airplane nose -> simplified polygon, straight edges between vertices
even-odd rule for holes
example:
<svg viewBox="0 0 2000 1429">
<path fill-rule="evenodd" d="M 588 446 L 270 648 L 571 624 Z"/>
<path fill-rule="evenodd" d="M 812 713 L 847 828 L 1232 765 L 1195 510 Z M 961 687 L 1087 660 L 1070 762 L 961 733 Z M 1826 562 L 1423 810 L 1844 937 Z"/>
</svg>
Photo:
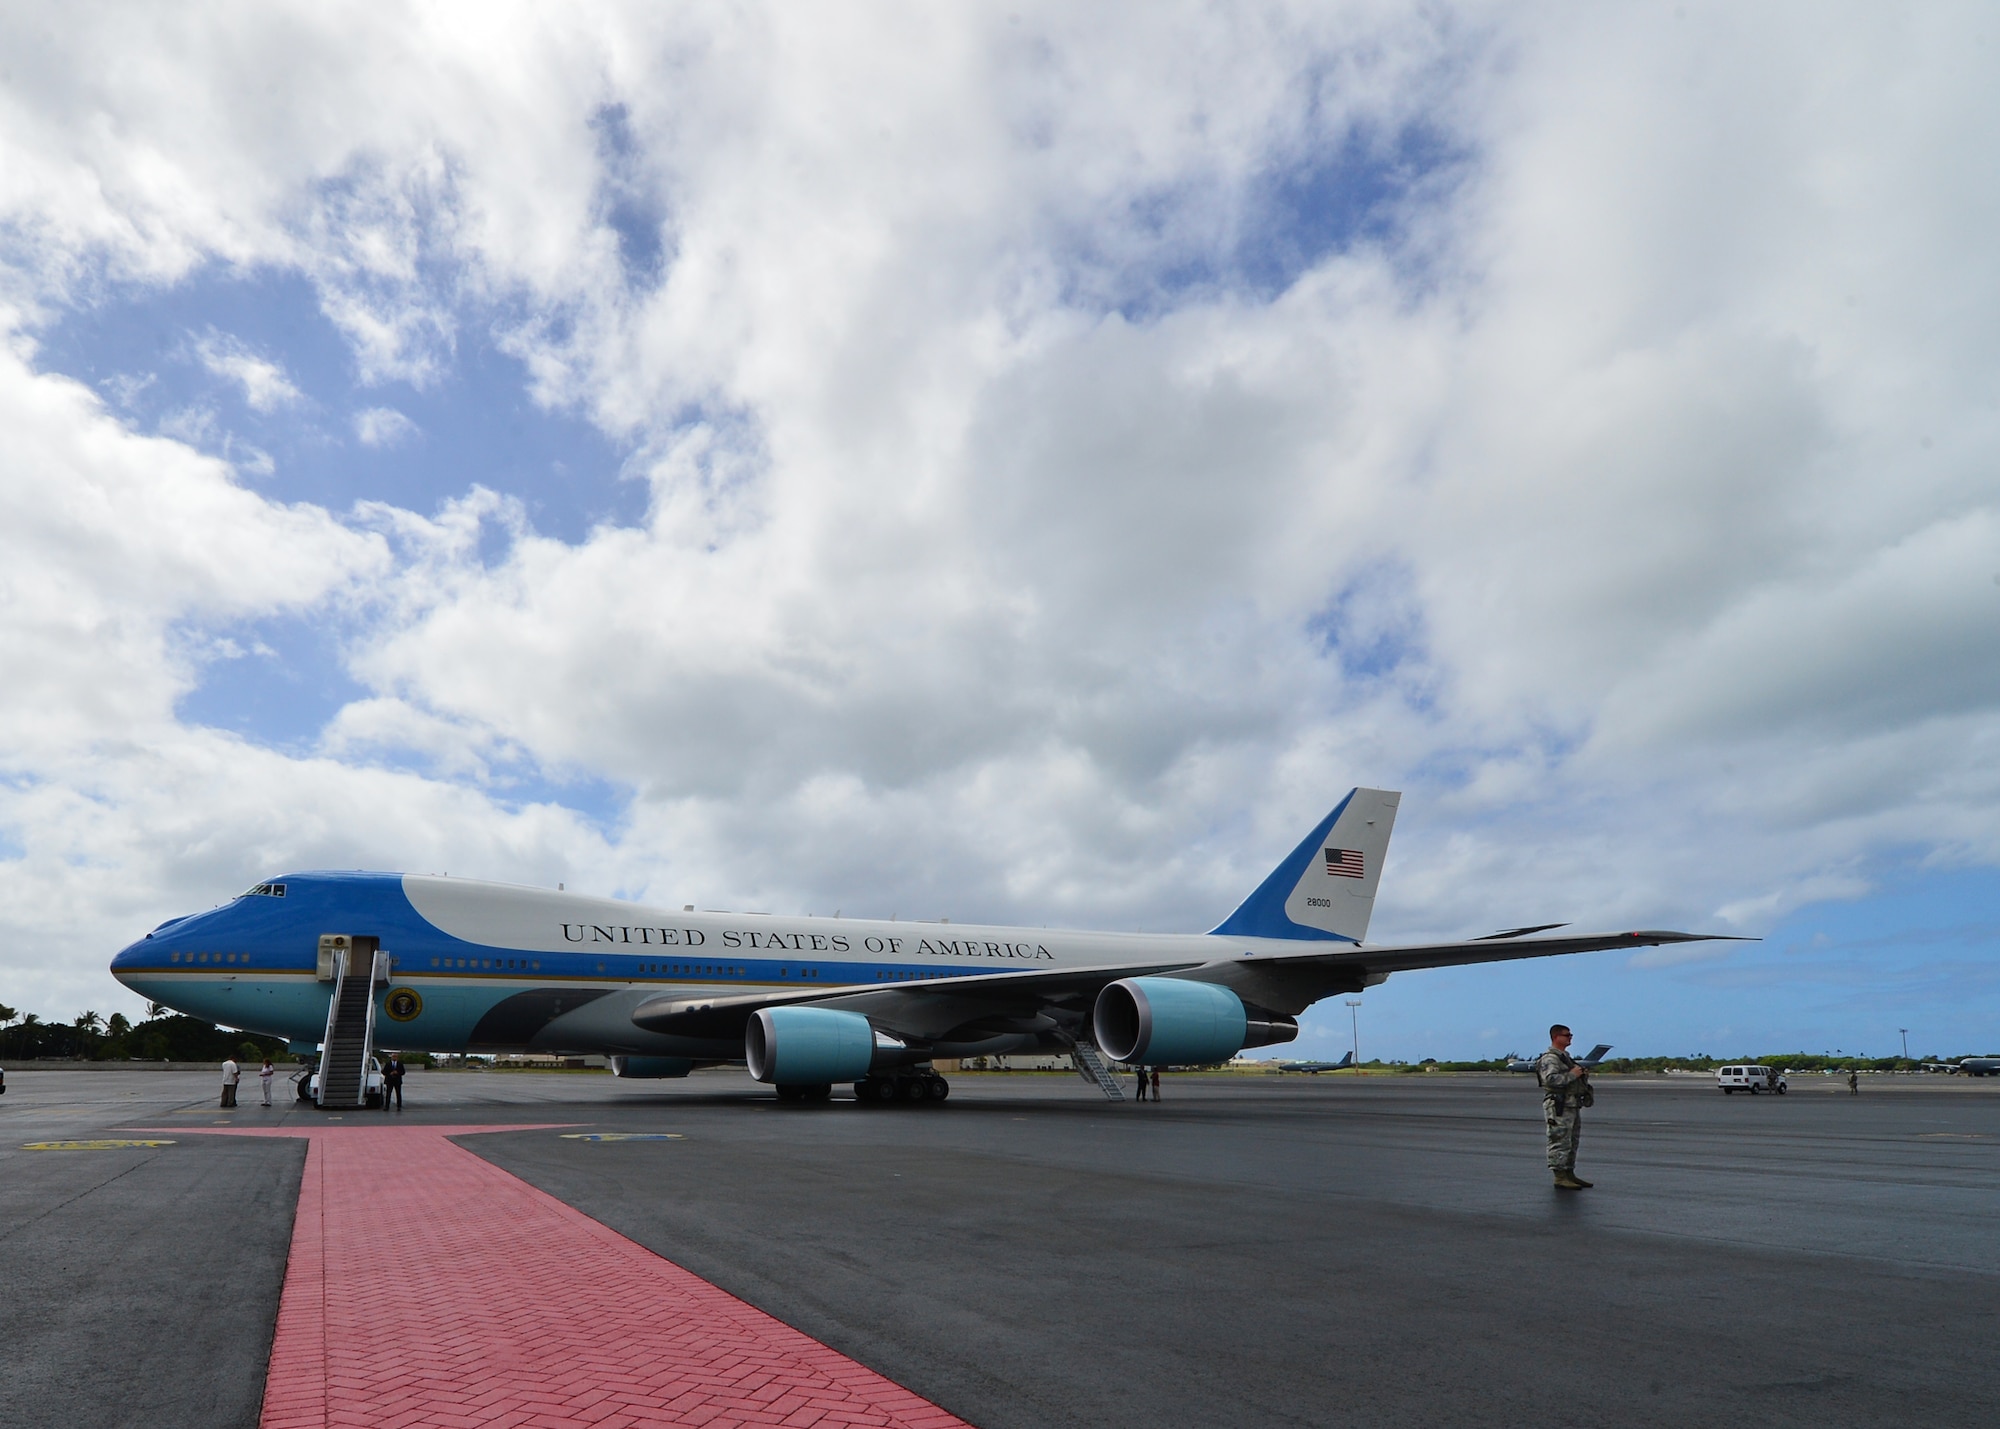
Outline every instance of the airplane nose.
<svg viewBox="0 0 2000 1429">
<path fill-rule="evenodd" d="M 148 961 L 147 955 L 150 945 L 143 939 L 129 945 L 118 952 L 111 962 L 110 970 L 113 976 L 122 983 L 126 983 L 128 973 Z"/>
<path fill-rule="evenodd" d="M 187 918 L 173 918 L 159 925 L 149 933 L 127 945 L 114 956 L 110 969 L 114 976 L 119 976 L 123 970 L 151 965 L 164 960 L 169 950 L 169 944 L 163 940 L 163 935 L 177 924 L 185 922 Z"/>
</svg>

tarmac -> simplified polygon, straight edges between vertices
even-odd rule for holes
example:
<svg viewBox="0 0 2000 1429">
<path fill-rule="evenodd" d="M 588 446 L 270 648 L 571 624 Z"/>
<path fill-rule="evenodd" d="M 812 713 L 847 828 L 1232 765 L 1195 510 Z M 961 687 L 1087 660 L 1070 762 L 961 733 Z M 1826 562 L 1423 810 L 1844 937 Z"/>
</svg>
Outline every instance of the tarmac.
<svg viewBox="0 0 2000 1429">
<path fill-rule="evenodd" d="M 579 1074 L 412 1072 L 405 1112 L 321 1113 L 295 1103 L 217 1111 L 211 1073 L 17 1070 L 0 1107 L 0 1425 L 258 1425 L 311 1144 L 392 1125 L 480 1159 L 487 1188 L 460 1198 L 500 1263 L 531 1256 L 520 1205 L 538 1204 L 672 1277 L 775 1318 L 776 1328 L 980 1429 L 1060 1425 L 1481 1425 L 1556 1418 L 1627 1425 L 1987 1423 L 1999 1398 L 2000 1080 L 1867 1077 L 1857 1098 L 1833 1078 L 1799 1077 L 1789 1097 L 1720 1096 L 1705 1079 L 1603 1078 L 1578 1161 L 1595 1190 L 1556 1193 L 1542 1165 L 1538 1096 L 1524 1076 L 1168 1076 L 1163 1104 L 1109 1103 L 1077 1077 L 960 1075 L 943 1106 L 782 1106 L 737 1069 L 654 1083 Z M 440 1290 L 417 1247 L 436 1214 L 402 1198 L 394 1164 L 347 1177 L 333 1161 L 320 1180 L 380 1210 L 341 1235 L 406 1311 L 395 1338 L 418 1364 L 441 1349 L 474 1297 Z M 654 1321 L 648 1298 L 608 1300 L 582 1269 L 570 1294 L 539 1288 L 528 1320 L 615 1347 Z M 166 1141 L 166 1145 L 27 1151 L 26 1144 L 97 1139 Z M 520 1418 L 513 1422 L 677 1422 L 664 1407 L 656 1419 Z M 671 1137 L 586 1141 L 575 1133 Z"/>
</svg>

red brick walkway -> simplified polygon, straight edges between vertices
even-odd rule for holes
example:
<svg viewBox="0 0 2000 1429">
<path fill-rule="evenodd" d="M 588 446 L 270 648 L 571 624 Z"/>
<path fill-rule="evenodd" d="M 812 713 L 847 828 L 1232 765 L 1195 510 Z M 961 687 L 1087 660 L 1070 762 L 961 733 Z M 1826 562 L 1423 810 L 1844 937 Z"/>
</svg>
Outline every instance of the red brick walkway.
<svg viewBox="0 0 2000 1429">
<path fill-rule="evenodd" d="M 266 1429 L 533 1426 L 883 1426 L 963 1427 L 963 1421 L 444 1139 L 473 1132 L 530 1129 L 488 1127 L 357 1128 L 220 1132 L 212 1134 L 307 1135 L 310 1141 L 260 1422 Z"/>
</svg>

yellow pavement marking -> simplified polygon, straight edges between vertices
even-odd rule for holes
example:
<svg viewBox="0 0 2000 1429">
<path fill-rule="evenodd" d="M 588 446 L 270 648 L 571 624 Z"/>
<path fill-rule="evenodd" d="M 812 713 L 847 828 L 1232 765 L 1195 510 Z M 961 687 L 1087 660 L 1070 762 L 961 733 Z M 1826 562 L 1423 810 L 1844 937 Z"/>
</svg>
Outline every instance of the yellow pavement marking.
<svg viewBox="0 0 2000 1429">
<path fill-rule="evenodd" d="M 148 1148 L 174 1145 L 175 1141 L 156 1139 L 94 1139 L 39 1142 L 24 1144 L 23 1149 L 40 1151 L 51 1150 L 94 1150 L 128 1148 Z"/>
<path fill-rule="evenodd" d="M 564 1133 L 560 1138 L 594 1142 L 659 1141 L 685 1139 L 684 1134 L 672 1133 Z"/>
</svg>

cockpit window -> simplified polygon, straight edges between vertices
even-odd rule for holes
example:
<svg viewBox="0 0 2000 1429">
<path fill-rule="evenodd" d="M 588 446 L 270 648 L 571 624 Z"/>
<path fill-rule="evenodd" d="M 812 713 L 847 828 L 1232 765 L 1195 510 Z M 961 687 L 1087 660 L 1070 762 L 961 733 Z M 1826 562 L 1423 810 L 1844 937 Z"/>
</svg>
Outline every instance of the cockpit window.
<svg viewBox="0 0 2000 1429">
<path fill-rule="evenodd" d="M 286 885 L 282 883 L 267 883 L 258 884 L 247 890 L 242 896 L 257 896 L 282 897 L 286 896 Z"/>
</svg>

